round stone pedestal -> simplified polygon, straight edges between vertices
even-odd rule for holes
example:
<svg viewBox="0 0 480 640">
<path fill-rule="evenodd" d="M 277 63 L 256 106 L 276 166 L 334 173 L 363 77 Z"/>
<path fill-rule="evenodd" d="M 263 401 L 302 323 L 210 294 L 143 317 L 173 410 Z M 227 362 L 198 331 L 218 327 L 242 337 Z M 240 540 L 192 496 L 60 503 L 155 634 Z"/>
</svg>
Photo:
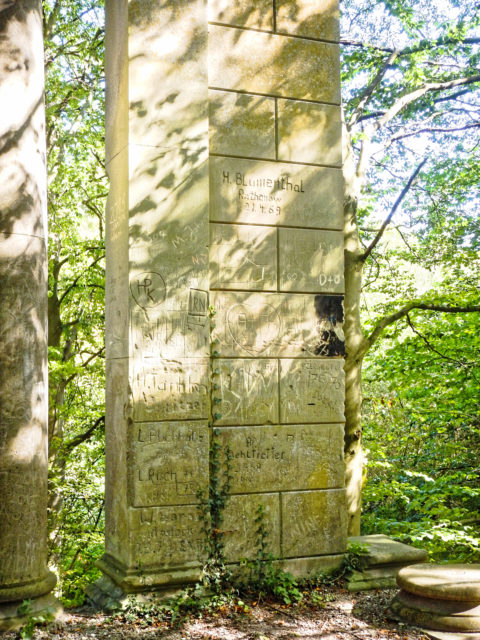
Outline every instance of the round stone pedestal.
<svg viewBox="0 0 480 640">
<path fill-rule="evenodd" d="M 480 565 L 462 565 L 458 564 L 446 565 L 420 564 L 401 569 L 397 577 L 397 583 L 401 590 L 391 604 L 391 610 L 400 619 L 428 630 L 472 634 L 472 638 L 479 637 L 480 627 Z"/>
<path fill-rule="evenodd" d="M 25 601 L 20 601 L 0 603 L 0 632 L 20 629 L 24 625 L 33 618 L 38 620 L 41 616 L 46 621 L 52 621 L 58 618 L 61 614 L 63 610 L 61 604 L 51 593 L 34 599 L 28 603 Z"/>
</svg>

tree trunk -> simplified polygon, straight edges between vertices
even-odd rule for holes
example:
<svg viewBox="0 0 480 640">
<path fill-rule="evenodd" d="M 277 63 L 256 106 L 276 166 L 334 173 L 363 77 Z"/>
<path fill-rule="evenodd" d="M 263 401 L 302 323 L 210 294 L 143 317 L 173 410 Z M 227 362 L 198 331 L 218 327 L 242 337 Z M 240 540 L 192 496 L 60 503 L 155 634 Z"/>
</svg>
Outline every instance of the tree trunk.
<svg viewBox="0 0 480 640">
<path fill-rule="evenodd" d="M 359 239 L 357 219 L 357 210 L 360 180 L 355 168 L 352 150 L 348 140 L 348 132 L 344 130 L 344 170 L 345 192 L 344 208 L 345 270 L 345 299 L 344 303 L 345 319 L 344 325 L 346 348 L 345 366 L 346 382 L 345 415 L 346 419 L 345 430 L 345 441 L 346 483 L 348 518 L 348 535 L 360 535 L 361 498 L 363 471 L 362 429 L 361 418 L 362 398 L 361 377 L 365 338 L 361 327 L 360 312 L 360 301 L 363 269 L 362 250 Z"/>
</svg>

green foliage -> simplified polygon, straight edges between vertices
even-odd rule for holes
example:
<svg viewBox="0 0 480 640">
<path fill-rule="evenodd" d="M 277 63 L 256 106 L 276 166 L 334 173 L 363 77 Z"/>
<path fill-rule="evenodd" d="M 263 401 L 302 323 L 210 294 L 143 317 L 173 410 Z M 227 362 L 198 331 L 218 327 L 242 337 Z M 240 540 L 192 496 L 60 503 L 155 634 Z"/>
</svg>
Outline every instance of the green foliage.
<svg viewBox="0 0 480 640">
<path fill-rule="evenodd" d="M 256 551 L 255 556 L 252 560 L 246 559 L 240 563 L 247 569 L 247 583 L 244 587 L 257 593 L 258 598 L 269 596 L 281 600 L 285 605 L 299 602 L 303 596 L 296 578 L 290 573 L 283 570 L 275 564 L 276 558 L 267 551 L 268 545 L 268 531 L 265 521 L 265 507 L 259 503 L 255 520 L 256 528 Z"/>
<path fill-rule="evenodd" d="M 344 557 L 341 573 L 342 576 L 353 571 L 360 569 L 362 565 L 362 559 L 369 553 L 367 545 L 356 543 L 348 542 L 347 551 Z"/>
<path fill-rule="evenodd" d="M 49 431 L 50 482 L 49 496 L 50 561 L 57 570 L 62 599 L 66 605 L 82 603 L 84 585 L 98 574 L 93 563 L 100 553 L 103 542 L 104 400 L 104 207 L 107 185 L 104 165 L 103 4 L 96 0 L 67 0 L 61 2 L 43 1 L 45 46 L 49 234 L 49 388 L 50 392 Z"/>
<path fill-rule="evenodd" d="M 27 619 L 20 629 L 19 633 L 21 640 L 31 640 L 34 636 L 36 627 L 45 625 L 52 621 L 54 618 L 52 611 L 47 608 L 43 610 L 32 613 L 32 600 L 24 600 L 17 610 L 19 617 L 26 617 Z"/>
<path fill-rule="evenodd" d="M 478 409 L 480 386 L 480 343 L 477 317 L 469 314 L 458 317 L 446 315 L 427 322 L 417 318 L 405 327 L 397 327 L 384 346 L 373 353 L 366 370 L 365 439 L 368 450 L 368 478 L 364 493 L 364 509 L 363 524 L 365 532 L 382 532 L 404 541 L 427 549 L 433 559 L 466 562 L 480 562 L 480 415 Z"/>
</svg>

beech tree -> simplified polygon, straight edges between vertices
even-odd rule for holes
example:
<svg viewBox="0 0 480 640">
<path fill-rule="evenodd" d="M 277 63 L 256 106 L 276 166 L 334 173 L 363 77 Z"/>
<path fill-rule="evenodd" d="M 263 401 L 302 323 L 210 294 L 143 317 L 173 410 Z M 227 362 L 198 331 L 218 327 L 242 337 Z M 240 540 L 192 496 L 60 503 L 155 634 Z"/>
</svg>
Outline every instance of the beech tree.
<svg viewBox="0 0 480 640">
<path fill-rule="evenodd" d="M 350 536 L 360 533 L 361 496 L 364 473 L 362 445 L 362 366 L 367 352 L 379 340 L 386 329 L 403 318 L 413 321 L 415 314 L 455 314 L 480 311 L 478 288 L 478 222 L 474 213 L 478 203 L 478 172 L 480 119 L 479 8 L 477 2 L 388 0 L 372 3 L 359 0 L 344 0 L 342 21 L 344 116 L 343 134 L 345 195 L 344 208 L 345 251 L 346 429 L 345 436 L 346 476 Z M 362 296 L 367 289 L 381 291 L 383 298 L 366 320 Z M 431 271 L 431 282 L 422 290 L 415 283 L 413 264 Z M 446 244 L 437 224 L 440 217 L 447 221 L 451 232 Z M 403 250 L 390 248 L 392 228 L 398 235 Z M 447 192 L 453 182 L 456 190 Z M 440 246 L 435 247 L 435 235 Z"/>
</svg>

